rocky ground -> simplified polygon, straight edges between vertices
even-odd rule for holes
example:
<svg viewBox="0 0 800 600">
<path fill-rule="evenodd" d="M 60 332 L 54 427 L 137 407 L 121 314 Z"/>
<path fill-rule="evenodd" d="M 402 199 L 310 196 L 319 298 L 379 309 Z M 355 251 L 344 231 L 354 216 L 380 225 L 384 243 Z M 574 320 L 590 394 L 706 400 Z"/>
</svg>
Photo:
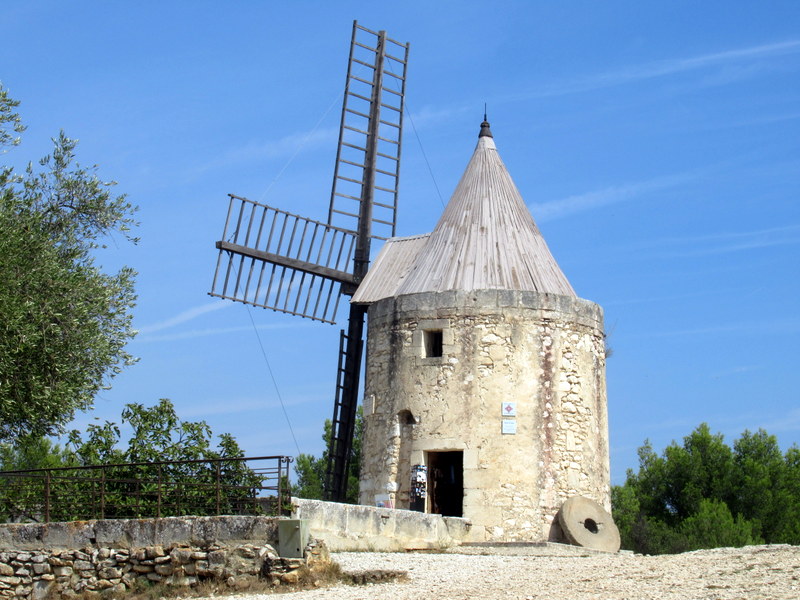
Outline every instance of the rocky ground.
<svg viewBox="0 0 800 600">
<path fill-rule="evenodd" d="M 800 599 L 800 547 L 783 545 L 709 550 L 666 556 L 642 556 L 630 554 L 579 556 L 533 556 L 408 553 L 404 554 L 369 553 L 341 553 L 332 555 L 346 572 L 380 569 L 408 571 L 408 578 L 403 581 L 358 586 L 348 585 L 292 593 L 288 600 L 337 599 L 355 600 L 484 599 L 630 600 L 649 599 L 712 599 L 717 600 Z M 273 600 L 284 595 L 243 595 L 248 600 Z"/>
</svg>

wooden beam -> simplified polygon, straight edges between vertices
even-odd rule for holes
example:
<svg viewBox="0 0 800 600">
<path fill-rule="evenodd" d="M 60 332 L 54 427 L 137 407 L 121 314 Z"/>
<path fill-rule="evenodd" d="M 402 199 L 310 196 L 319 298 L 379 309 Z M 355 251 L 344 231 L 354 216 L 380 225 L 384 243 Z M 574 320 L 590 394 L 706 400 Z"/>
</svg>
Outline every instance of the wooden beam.
<svg viewBox="0 0 800 600">
<path fill-rule="evenodd" d="M 339 282 L 346 285 L 356 286 L 357 282 L 352 274 L 311 263 L 297 259 L 283 256 L 223 241 L 217 241 L 215 246 L 219 249 L 228 251 L 243 256 L 265 261 L 269 263 L 278 265 L 319 276 Z"/>
</svg>

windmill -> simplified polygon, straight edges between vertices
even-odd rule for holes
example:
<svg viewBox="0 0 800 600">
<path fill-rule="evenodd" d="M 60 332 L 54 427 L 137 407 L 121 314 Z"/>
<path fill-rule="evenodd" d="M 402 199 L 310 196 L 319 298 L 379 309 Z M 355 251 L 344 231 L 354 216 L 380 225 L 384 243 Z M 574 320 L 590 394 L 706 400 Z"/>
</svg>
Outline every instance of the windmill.
<svg viewBox="0 0 800 600">
<path fill-rule="evenodd" d="M 334 173 L 327 222 L 317 221 L 231 194 L 222 240 L 216 242 L 219 253 L 210 295 L 333 324 L 341 296 L 352 296 L 369 268 L 371 239 L 385 240 L 395 235 L 406 74 L 409 44 L 394 41 L 383 31 L 373 32 L 354 21 L 353 25 Z M 367 306 L 350 304 L 346 330 L 340 336 L 331 439 L 325 485 L 326 500 L 341 501 L 345 499 L 349 455 L 352 447 L 363 349 L 363 332 Z"/>
</svg>

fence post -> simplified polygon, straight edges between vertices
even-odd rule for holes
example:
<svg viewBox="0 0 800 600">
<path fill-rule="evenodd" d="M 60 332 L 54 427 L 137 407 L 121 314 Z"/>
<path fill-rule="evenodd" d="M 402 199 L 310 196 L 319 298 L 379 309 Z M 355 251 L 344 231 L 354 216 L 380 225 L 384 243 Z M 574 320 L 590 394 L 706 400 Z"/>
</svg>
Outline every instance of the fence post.
<svg viewBox="0 0 800 600">
<path fill-rule="evenodd" d="M 49 470 L 45 472 L 45 522 L 50 522 L 50 472 Z"/>
<path fill-rule="evenodd" d="M 100 518 L 105 520 L 105 491 L 106 473 L 106 469 L 104 465 L 101 471 L 101 479 L 100 502 Z"/>
<path fill-rule="evenodd" d="M 161 513 L 162 493 L 161 489 L 162 483 L 162 465 L 160 462 L 158 465 L 158 472 L 157 495 L 157 518 L 161 518 Z"/>
<path fill-rule="evenodd" d="M 221 472 L 220 461 L 215 461 L 216 469 L 216 516 L 220 515 L 221 511 Z"/>
<path fill-rule="evenodd" d="M 278 492 L 277 496 L 278 500 L 278 510 L 277 512 L 278 516 L 283 515 L 284 506 L 283 491 L 282 487 L 283 481 L 283 470 L 282 459 L 279 459 L 278 478 Z"/>
</svg>

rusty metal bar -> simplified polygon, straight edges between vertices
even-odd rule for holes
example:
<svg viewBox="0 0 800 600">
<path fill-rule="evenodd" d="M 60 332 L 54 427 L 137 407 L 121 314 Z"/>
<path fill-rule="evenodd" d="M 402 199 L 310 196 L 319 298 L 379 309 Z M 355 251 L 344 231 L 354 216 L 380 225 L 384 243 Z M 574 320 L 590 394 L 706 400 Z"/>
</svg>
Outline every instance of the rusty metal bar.
<svg viewBox="0 0 800 600">
<path fill-rule="evenodd" d="M 45 522 L 50 522 L 50 481 L 51 479 L 50 472 L 49 470 L 45 472 Z"/>
<path fill-rule="evenodd" d="M 158 473 L 157 496 L 157 517 L 159 518 L 161 517 L 162 495 L 162 465 L 158 464 Z"/>
<path fill-rule="evenodd" d="M 216 463 L 215 467 L 216 477 L 216 489 L 215 487 L 216 495 L 216 510 L 217 514 L 220 514 L 221 496 L 221 490 L 220 486 L 221 482 L 221 468 L 220 463 Z"/>
<path fill-rule="evenodd" d="M 100 500 L 100 511 L 101 519 L 105 519 L 105 491 L 106 471 L 105 467 L 101 472 L 101 477 Z"/>
</svg>

